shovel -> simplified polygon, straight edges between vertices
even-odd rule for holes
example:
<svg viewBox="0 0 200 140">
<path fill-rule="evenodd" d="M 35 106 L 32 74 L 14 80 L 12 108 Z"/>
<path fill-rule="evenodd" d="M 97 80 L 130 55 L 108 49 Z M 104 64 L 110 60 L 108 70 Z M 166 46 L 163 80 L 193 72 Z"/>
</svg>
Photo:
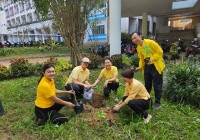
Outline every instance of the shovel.
<svg viewBox="0 0 200 140">
<path fill-rule="evenodd" d="M 83 110 L 83 105 L 81 101 L 79 102 L 77 101 L 76 96 L 77 95 L 73 94 L 74 95 L 74 99 L 75 103 L 74 110 L 77 114 L 81 113 Z M 73 88 L 71 84 L 70 86 L 73 91 Z"/>
</svg>

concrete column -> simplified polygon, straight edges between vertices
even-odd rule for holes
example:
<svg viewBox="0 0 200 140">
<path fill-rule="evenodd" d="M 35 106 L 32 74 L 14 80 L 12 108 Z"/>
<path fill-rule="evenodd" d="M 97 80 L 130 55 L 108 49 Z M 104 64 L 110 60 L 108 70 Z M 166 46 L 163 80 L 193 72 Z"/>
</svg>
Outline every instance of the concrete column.
<svg viewBox="0 0 200 140">
<path fill-rule="evenodd" d="M 142 20 L 142 36 L 147 37 L 147 17 L 148 17 L 147 13 L 143 13 Z"/>
<path fill-rule="evenodd" d="M 149 16 L 149 31 L 151 34 L 152 36 L 153 32 L 153 16 Z"/>
<path fill-rule="evenodd" d="M 109 17 L 109 29 L 110 33 L 109 31 L 110 45 L 110 56 L 114 55 L 115 54 L 121 54 L 121 0 L 109 0 L 109 11 L 110 9 L 109 14 L 110 12 Z"/>
</svg>

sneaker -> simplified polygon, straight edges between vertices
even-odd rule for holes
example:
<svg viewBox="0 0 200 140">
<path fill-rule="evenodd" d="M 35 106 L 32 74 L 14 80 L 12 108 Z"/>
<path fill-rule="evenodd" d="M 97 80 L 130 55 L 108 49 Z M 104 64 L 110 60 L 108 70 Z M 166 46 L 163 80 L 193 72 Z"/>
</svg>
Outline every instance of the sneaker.
<svg viewBox="0 0 200 140">
<path fill-rule="evenodd" d="M 152 117 L 149 113 L 146 119 L 144 117 L 144 123 L 149 123 L 150 119 L 151 120 Z"/>
<path fill-rule="evenodd" d="M 159 109 L 161 107 L 160 103 L 154 103 L 152 107 L 154 109 Z"/>
</svg>

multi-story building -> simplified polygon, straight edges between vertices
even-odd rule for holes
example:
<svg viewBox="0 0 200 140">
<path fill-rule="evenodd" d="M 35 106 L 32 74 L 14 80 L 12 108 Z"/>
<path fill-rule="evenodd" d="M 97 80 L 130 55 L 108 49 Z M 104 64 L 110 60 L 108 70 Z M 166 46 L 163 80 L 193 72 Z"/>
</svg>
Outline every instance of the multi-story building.
<svg viewBox="0 0 200 140">
<path fill-rule="evenodd" d="M 51 19 L 44 21 L 41 20 L 39 15 L 35 11 L 33 0 L 24 0 L 23 2 L 19 2 L 15 3 L 11 0 L 0 0 L 1 9 L 0 14 L 0 28 L 1 42 L 8 41 L 12 43 L 20 42 L 35 41 L 40 41 L 44 42 L 44 40 L 50 38 L 57 41 L 62 41 L 62 37 L 55 31 L 53 27 L 53 23 Z M 108 42 L 108 9 L 108 3 L 103 3 L 99 10 L 94 13 L 93 12 L 89 18 L 89 22 L 93 22 L 96 24 L 89 24 L 85 33 L 84 43 L 91 42 Z M 141 31 L 142 17 L 136 17 L 132 18 L 121 18 L 121 31 L 124 32 L 130 33 L 134 31 Z M 150 32 L 153 32 L 155 25 L 155 19 L 153 20 L 149 19 L 149 28 Z"/>
<path fill-rule="evenodd" d="M 35 12 L 34 4 L 32 0 L 25 0 L 21 2 L 17 2 L 15 3 L 11 0 L 0 0 L 0 4 L 2 8 L 0 15 L 1 20 L 0 21 L 1 26 L 0 29 L 2 28 L 5 30 L 0 30 L 1 38 L 2 41 L 7 41 L 7 40 L 12 43 L 17 42 L 38 41 L 40 41 L 39 40 L 44 42 L 44 40 L 50 38 L 61 42 L 62 38 L 53 28 L 53 24 L 51 19 L 44 21 L 41 20 L 39 15 Z"/>
</svg>

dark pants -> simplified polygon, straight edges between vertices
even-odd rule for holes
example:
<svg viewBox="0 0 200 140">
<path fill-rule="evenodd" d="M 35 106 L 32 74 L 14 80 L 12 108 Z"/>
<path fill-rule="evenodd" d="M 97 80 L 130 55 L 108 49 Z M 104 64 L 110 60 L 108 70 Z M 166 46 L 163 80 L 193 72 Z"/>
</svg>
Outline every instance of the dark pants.
<svg viewBox="0 0 200 140">
<path fill-rule="evenodd" d="M 57 112 L 65 105 L 63 105 L 56 103 L 54 105 L 48 108 L 40 108 L 36 106 L 35 105 L 35 110 L 36 120 L 42 119 L 41 120 L 38 125 L 41 125 L 46 124 L 44 123 L 48 120 L 54 124 L 58 124 L 59 125 L 64 123 L 68 121 L 67 117 L 66 117 L 63 115 Z M 61 99 L 66 101 L 70 101 L 70 98 L 68 97 L 61 97 Z"/>
<path fill-rule="evenodd" d="M 145 111 L 149 109 L 150 101 L 150 99 L 146 100 L 142 99 L 134 99 L 128 102 L 128 106 L 138 115 L 142 116 L 143 118 L 147 118 L 148 114 L 148 113 Z M 128 96 L 124 96 L 122 100 L 124 101 Z"/>
<path fill-rule="evenodd" d="M 150 64 L 152 65 L 145 65 L 144 73 L 145 87 L 149 94 L 151 93 L 152 87 L 152 82 L 153 84 L 153 85 L 155 93 L 155 103 L 159 103 L 160 105 L 160 103 L 162 92 L 163 77 L 162 74 L 159 74 L 154 65 L 155 64 Z"/>
<path fill-rule="evenodd" d="M 117 92 L 117 90 L 119 86 L 119 83 L 115 81 L 111 82 L 113 83 L 108 83 L 106 88 L 104 88 L 104 95 L 107 97 L 109 97 L 109 95 L 111 92 L 112 89 L 116 94 Z"/>
<path fill-rule="evenodd" d="M 66 90 L 74 90 L 76 94 L 77 99 L 78 98 L 82 98 L 83 96 L 84 90 L 84 86 L 82 86 L 75 84 L 67 84 L 65 87 Z M 74 96 L 75 95 L 70 95 L 73 100 Z"/>
</svg>

